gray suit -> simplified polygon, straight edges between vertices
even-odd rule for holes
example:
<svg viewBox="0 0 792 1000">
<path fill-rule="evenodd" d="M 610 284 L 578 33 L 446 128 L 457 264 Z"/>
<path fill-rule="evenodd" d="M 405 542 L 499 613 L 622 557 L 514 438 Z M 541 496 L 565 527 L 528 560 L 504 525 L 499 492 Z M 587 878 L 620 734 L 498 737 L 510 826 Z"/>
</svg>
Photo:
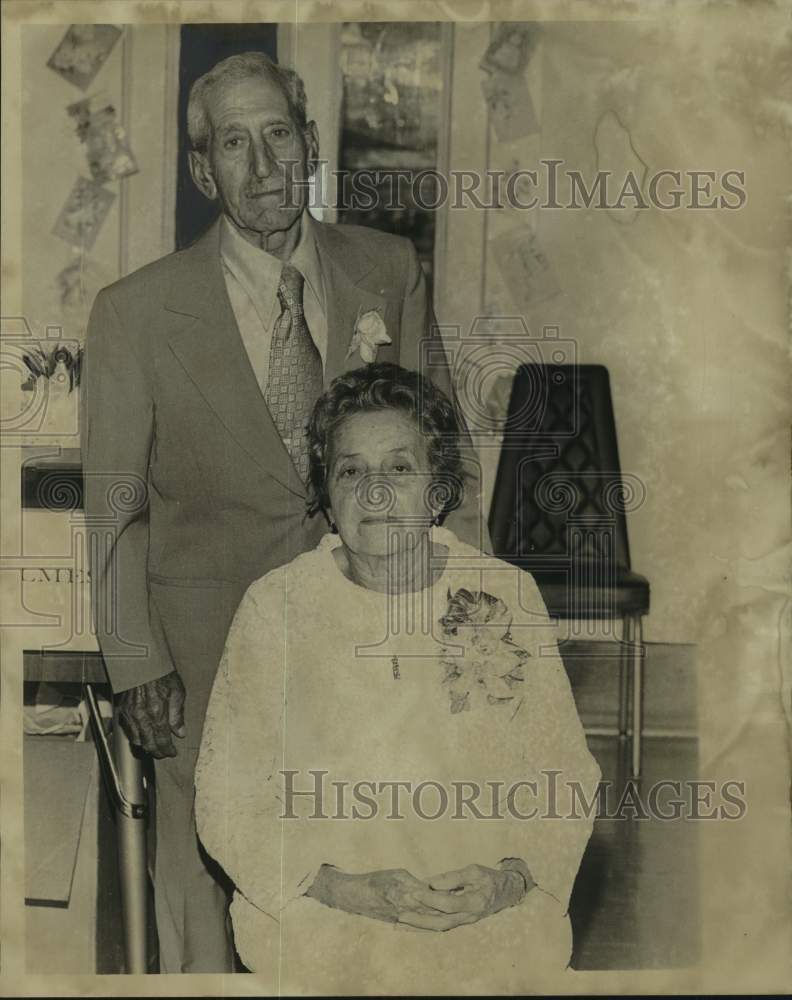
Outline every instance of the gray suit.
<svg viewBox="0 0 792 1000">
<path fill-rule="evenodd" d="M 82 437 L 86 513 L 95 525 L 108 525 L 110 543 L 95 549 L 92 570 L 99 638 L 115 693 L 178 670 L 186 685 L 186 735 L 177 758 L 157 761 L 157 850 L 156 905 L 163 971 L 221 971 L 226 961 L 222 927 L 225 899 L 199 859 L 192 816 L 192 776 L 208 697 L 232 616 L 249 583 L 314 546 L 328 529 L 323 517 L 305 518 L 305 490 L 271 417 L 244 348 L 228 298 L 219 253 L 219 224 L 215 224 L 194 246 L 148 265 L 99 292 L 92 312 L 85 355 Z M 430 337 L 431 376 L 447 391 L 450 385 L 448 368 L 438 362 L 438 341 L 420 267 L 412 243 L 364 227 L 316 225 L 317 248 L 326 286 L 328 336 L 325 385 L 342 371 L 362 365 L 359 354 L 346 358 L 358 312 L 378 308 L 393 343 L 380 348 L 377 359 L 419 369 L 424 339 Z M 465 541 L 481 547 L 476 474 L 471 476 L 464 506 L 447 523 Z"/>
</svg>

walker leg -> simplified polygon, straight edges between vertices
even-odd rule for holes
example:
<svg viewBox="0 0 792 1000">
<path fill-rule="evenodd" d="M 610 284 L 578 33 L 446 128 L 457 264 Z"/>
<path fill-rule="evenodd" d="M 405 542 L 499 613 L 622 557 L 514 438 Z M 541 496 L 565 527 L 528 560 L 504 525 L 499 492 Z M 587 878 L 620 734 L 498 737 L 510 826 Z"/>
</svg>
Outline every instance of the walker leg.
<svg viewBox="0 0 792 1000">
<path fill-rule="evenodd" d="M 126 974 L 147 973 L 147 892 L 146 817 L 132 818 L 117 810 L 118 852 L 125 944 Z M 123 793 L 130 802 L 145 807 L 146 800 L 142 762 L 134 756 L 126 734 L 120 724 L 116 713 L 113 730 L 113 747 L 115 762 Z"/>
</svg>

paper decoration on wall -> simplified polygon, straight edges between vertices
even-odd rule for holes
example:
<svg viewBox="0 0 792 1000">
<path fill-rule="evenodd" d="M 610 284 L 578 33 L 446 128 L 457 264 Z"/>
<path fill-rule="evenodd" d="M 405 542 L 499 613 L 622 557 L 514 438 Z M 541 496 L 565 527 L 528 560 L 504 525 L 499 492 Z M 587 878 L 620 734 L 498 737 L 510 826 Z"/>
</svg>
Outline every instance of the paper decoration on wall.
<svg viewBox="0 0 792 1000">
<path fill-rule="evenodd" d="M 114 272 L 99 265 L 85 254 L 79 254 L 74 260 L 61 270 L 55 279 L 61 308 L 60 316 L 64 326 L 71 336 L 83 341 L 87 328 L 91 307 L 99 290 L 112 282 L 115 276 Z"/>
<path fill-rule="evenodd" d="M 70 392 L 79 384 L 83 353 L 83 347 L 71 348 L 63 344 L 58 344 L 47 350 L 39 346 L 23 355 L 23 360 L 30 374 L 21 387 L 23 391 L 34 391 L 37 380 L 43 379 L 60 388 L 65 392 Z"/>
<path fill-rule="evenodd" d="M 90 171 L 94 180 L 101 183 L 110 180 L 132 175 L 138 171 L 137 163 L 128 145 L 124 128 L 117 122 L 115 107 L 109 104 L 96 111 L 92 110 L 92 98 L 86 98 L 67 107 L 68 114 L 76 120 L 78 137 L 85 146 Z"/>
<path fill-rule="evenodd" d="M 503 279 L 516 306 L 524 313 L 536 304 L 558 293 L 560 288 L 549 262 L 539 243 L 536 233 L 526 226 L 508 231 L 490 242 Z"/>
<path fill-rule="evenodd" d="M 523 72 L 537 44 L 539 29 L 538 25 L 513 22 L 503 22 L 498 25 L 479 65 L 482 70 L 493 73 L 519 74 Z"/>
<path fill-rule="evenodd" d="M 115 198 L 114 194 L 95 182 L 81 176 L 75 184 L 60 214 L 52 232 L 73 246 L 85 251 L 90 250 Z"/>
<path fill-rule="evenodd" d="M 74 24 L 69 27 L 60 43 L 46 64 L 65 79 L 84 91 L 91 85 L 122 33 L 121 28 L 108 24 Z"/>
<path fill-rule="evenodd" d="M 537 133 L 540 129 L 528 87 L 522 76 L 502 73 L 490 73 L 482 78 L 482 89 L 490 114 L 490 120 L 499 141 L 506 142 Z"/>
<path fill-rule="evenodd" d="M 88 297 L 88 291 L 85 277 L 84 258 L 78 257 L 58 274 L 57 280 L 61 305 L 67 308 L 78 309 L 84 305 Z"/>
<path fill-rule="evenodd" d="M 65 336 L 63 326 L 47 326 L 43 333 L 35 336 L 28 322 L 23 317 L 13 317 L 2 323 L 3 352 L 11 381 L 4 381 L 3 410 L 4 427 L 13 434 L 15 444 L 22 446 L 40 444 L 45 437 L 48 444 L 61 444 L 67 447 L 75 447 L 79 433 L 79 391 L 75 391 L 79 382 L 83 356 L 81 343 Z"/>
<path fill-rule="evenodd" d="M 634 147 L 631 134 L 614 111 L 608 110 L 599 119 L 594 130 L 594 141 L 597 171 L 609 171 L 612 177 L 624 178 L 621 188 L 618 208 L 608 208 L 608 215 L 619 224 L 633 224 L 641 213 L 639 205 L 645 202 L 643 193 L 648 167 Z"/>
</svg>

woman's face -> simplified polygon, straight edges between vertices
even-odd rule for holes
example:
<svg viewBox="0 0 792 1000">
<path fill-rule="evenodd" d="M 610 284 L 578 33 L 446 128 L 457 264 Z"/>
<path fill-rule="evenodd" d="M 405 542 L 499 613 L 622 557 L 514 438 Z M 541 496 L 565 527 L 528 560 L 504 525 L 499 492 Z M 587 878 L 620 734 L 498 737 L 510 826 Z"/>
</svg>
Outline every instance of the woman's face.
<svg viewBox="0 0 792 1000">
<path fill-rule="evenodd" d="M 412 547 L 428 528 L 437 511 L 430 509 L 428 499 L 433 478 L 427 453 L 426 440 L 421 434 L 415 420 L 400 411 L 384 410 L 354 414 L 348 417 L 334 431 L 329 449 L 328 488 L 332 515 L 342 541 L 349 550 L 361 555 L 389 555 L 389 541 L 396 531 L 407 546 Z"/>
</svg>

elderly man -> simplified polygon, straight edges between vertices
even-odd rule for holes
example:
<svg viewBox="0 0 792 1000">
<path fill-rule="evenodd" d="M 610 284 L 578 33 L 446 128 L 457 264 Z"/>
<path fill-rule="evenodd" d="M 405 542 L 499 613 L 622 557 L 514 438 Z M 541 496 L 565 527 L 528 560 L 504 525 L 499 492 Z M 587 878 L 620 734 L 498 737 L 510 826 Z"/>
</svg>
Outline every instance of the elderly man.
<svg viewBox="0 0 792 1000">
<path fill-rule="evenodd" d="M 99 292 L 92 312 L 86 352 L 83 447 L 87 516 L 108 526 L 112 542 L 93 561 L 94 602 L 100 642 L 122 721 L 135 745 L 155 758 L 156 800 L 155 904 L 162 972 L 216 972 L 231 969 L 226 894 L 209 871 L 196 838 L 193 813 L 193 775 L 207 701 L 232 616 L 249 582 L 316 545 L 328 526 L 322 518 L 306 519 L 306 419 L 323 386 L 344 370 L 376 359 L 418 369 L 423 339 L 432 337 L 434 361 L 442 354 L 417 257 L 409 241 L 363 228 L 319 224 L 306 211 L 307 185 L 318 151 L 317 128 L 306 116 L 306 97 L 300 78 L 255 52 L 225 59 L 192 86 L 188 109 L 191 175 L 204 196 L 220 203 L 221 217 L 193 246 L 152 263 Z M 466 503 L 450 523 L 461 537 L 480 545 L 477 490 L 468 484 Z M 449 370 L 434 363 L 430 373 L 448 391 Z"/>
</svg>

